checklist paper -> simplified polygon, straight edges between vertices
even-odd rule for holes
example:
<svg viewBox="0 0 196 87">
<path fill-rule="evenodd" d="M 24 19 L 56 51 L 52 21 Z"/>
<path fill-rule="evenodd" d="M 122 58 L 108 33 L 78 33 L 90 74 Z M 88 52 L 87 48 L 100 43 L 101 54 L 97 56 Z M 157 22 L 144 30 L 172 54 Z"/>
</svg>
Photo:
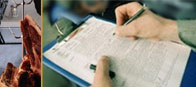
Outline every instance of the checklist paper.
<svg viewBox="0 0 196 87">
<path fill-rule="evenodd" d="M 190 48 L 184 45 L 180 45 L 175 43 L 164 41 L 156 42 L 152 42 L 144 39 L 140 39 L 133 41 L 128 38 L 119 37 L 115 35 L 115 36 L 112 35 L 116 26 L 115 24 L 93 17 L 90 17 L 85 23 L 81 25 L 78 29 L 83 29 L 80 32 L 67 42 L 62 41 L 54 45 L 54 46 L 44 53 L 44 56 L 57 65 L 78 77 L 87 82 L 91 84 L 93 83 L 94 76 L 94 72 L 89 69 L 90 64 L 96 64 L 103 54 L 104 55 L 109 56 L 111 64 L 110 63 L 110 68 L 116 75 L 113 80 L 116 87 L 180 87 L 180 85 L 183 75 L 188 59 L 190 52 Z"/>
</svg>

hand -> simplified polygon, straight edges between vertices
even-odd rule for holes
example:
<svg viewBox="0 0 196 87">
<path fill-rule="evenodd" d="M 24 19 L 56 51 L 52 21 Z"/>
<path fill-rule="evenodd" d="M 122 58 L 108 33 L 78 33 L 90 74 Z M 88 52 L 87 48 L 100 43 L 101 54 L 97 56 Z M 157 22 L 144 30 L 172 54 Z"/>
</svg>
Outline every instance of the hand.
<svg viewBox="0 0 196 87">
<path fill-rule="evenodd" d="M 122 26 L 125 21 L 127 20 L 140 10 L 142 7 L 139 3 L 135 2 L 133 2 L 121 6 L 116 9 L 115 12 L 117 21 L 117 28 L 115 32 L 118 36 L 127 37 L 129 37 L 134 40 L 138 38 L 138 37 L 142 38 L 146 38 L 155 41 L 166 40 L 170 41 L 181 42 L 178 36 L 178 33 L 176 21 L 175 21 L 168 19 L 162 17 L 155 14 L 149 10 L 150 9 L 145 8 L 145 12 L 133 21 L 127 25 L 126 26 Z"/>
<path fill-rule="evenodd" d="M 109 58 L 107 56 L 103 56 L 99 61 L 97 66 L 95 75 L 94 80 L 92 87 L 113 87 L 113 83 L 110 77 L 109 76 Z"/>
</svg>

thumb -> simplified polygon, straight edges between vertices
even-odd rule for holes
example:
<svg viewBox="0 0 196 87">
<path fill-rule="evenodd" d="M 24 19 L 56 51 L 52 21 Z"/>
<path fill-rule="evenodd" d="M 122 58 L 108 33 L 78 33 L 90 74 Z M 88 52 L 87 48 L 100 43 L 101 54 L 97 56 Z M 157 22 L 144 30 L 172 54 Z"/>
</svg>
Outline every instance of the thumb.
<svg viewBox="0 0 196 87">
<path fill-rule="evenodd" d="M 105 77 L 106 75 L 106 77 L 109 76 L 109 58 L 106 56 L 102 56 L 102 57 L 99 61 L 97 66 L 96 73 L 102 74 L 100 75 Z"/>
<path fill-rule="evenodd" d="M 103 56 L 99 61 L 97 66 L 94 80 L 93 87 L 113 87 L 113 83 L 110 77 L 109 76 L 109 58 L 107 56 Z"/>
</svg>

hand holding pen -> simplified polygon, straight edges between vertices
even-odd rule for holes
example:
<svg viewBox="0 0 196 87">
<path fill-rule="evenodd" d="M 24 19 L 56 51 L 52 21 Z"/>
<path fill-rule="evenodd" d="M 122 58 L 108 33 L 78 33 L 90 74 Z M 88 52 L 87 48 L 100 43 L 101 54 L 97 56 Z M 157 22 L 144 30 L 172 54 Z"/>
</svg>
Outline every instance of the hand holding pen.
<svg viewBox="0 0 196 87">
<path fill-rule="evenodd" d="M 140 4 L 136 2 L 131 2 L 133 3 L 130 3 L 120 6 L 115 10 L 117 27 L 115 31 L 115 34 L 122 37 L 131 38 L 132 40 L 136 40 L 138 38 L 142 38 L 149 39 L 153 41 L 157 41 L 164 40 L 172 41 L 181 42 L 178 36 L 178 32 L 177 28 L 176 21 L 175 21 L 161 17 L 161 16 L 155 14 L 151 11 L 145 7 Z M 126 22 L 124 21 L 129 20 Z"/>
</svg>

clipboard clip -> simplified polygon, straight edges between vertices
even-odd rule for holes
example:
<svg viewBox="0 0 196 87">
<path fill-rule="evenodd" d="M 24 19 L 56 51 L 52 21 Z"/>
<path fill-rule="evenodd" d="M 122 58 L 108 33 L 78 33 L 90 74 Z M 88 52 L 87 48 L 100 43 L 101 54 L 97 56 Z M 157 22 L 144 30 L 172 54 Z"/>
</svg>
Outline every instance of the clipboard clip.
<svg viewBox="0 0 196 87">
<path fill-rule="evenodd" d="M 70 34 L 66 35 L 61 31 L 57 23 L 54 24 L 57 31 L 59 35 L 57 37 L 58 42 L 62 41 L 66 42 L 70 40 L 72 38 L 79 32 L 80 32 L 80 29 L 77 29 L 71 32 Z"/>
<path fill-rule="evenodd" d="M 53 24 L 55 25 L 55 29 L 57 30 L 58 34 L 57 38 L 56 38 L 58 42 L 60 42 L 64 36 L 64 34 L 60 29 L 57 23 Z M 62 40 L 66 42 L 68 41 L 66 40 Z"/>
</svg>

